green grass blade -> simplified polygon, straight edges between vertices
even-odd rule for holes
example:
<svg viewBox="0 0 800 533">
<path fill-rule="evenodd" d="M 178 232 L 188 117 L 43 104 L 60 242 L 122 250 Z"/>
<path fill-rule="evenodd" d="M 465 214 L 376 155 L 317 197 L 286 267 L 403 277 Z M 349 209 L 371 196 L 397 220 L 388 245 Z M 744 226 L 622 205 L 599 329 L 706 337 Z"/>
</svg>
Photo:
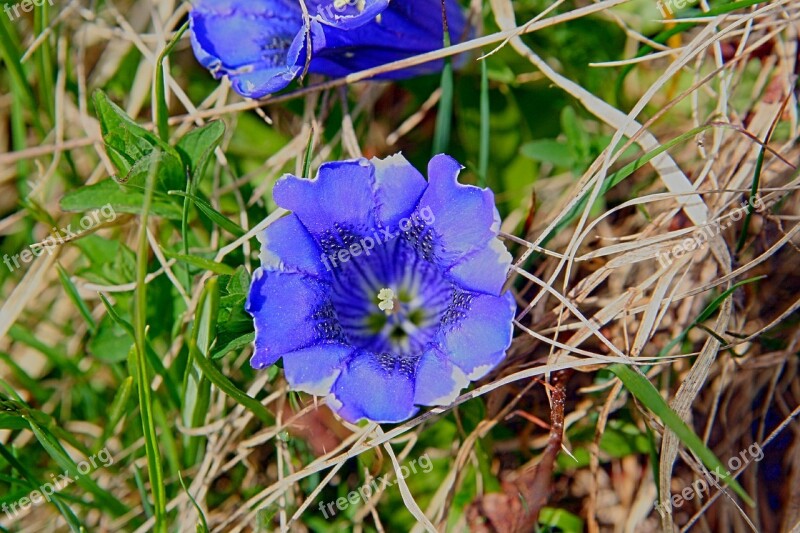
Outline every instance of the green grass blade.
<svg viewBox="0 0 800 533">
<path fill-rule="evenodd" d="M 162 362 L 158 357 L 148 339 L 146 339 L 147 355 L 148 361 L 153 368 L 163 379 L 170 400 L 175 408 L 180 405 L 180 397 L 177 388 L 171 375 L 167 371 Z M 135 331 L 133 326 L 121 317 L 103 294 L 100 294 L 101 299 L 112 320 L 123 328 L 127 332 L 130 337 L 132 342 L 135 342 Z"/>
<path fill-rule="evenodd" d="M 454 91 L 453 68 L 452 63 L 450 58 L 445 58 L 442 72 L 440 85 L 441 91 L 441 96 L 436 121 L 433 144 L 433 155 L 444 153 L 448 150 L 450 141 L 453 112 L 453 95 Z M 445 48 L 450 46 L 451 40 L 447 26 L 445 21 L 444 26 L 444 40 L 443 45 Z M 442 12 L 443 21 L 445 19 L 444 6 Z"/>
<path fill-rule="evenodd" d="M 752 199 L 754 199 L 757 193 L 760 181 L 760 176 L 762 171 L 766 148 L 766 142 L 761 148 L 758 155 L 751 186 L 750 197 L 747 206 L 741 233 L 737 242 L 735 253 L 739 255 L 745 244 L 749 230 L 750 223 L 753 211 L 752 204 Z"/>
<path fill-rule="evenodd" d="M 27 483 L 28 487 L 32 490 L 42 486 L 44 482 L 37 480 L 35 476 L 23 465 L 16 459 L 13 454 L 6 449 L 5 445 L 0 442 L 0 455 L 15 469 L 21 474 Z M 63 502 L 60 495 L 54 493 L 51 497 L 51 502 L 55 505 L 59 512 L 63 517 L 73 533 L 81 533 L 85 531 L 82 524 L 70 507 Z"/>
<path fill-rule="evenodd" d="M 489 88 L 487 59 L 481 60 L 481 82 L 480 105 L 480 117 L 481 115 L 480 130 L 479 163 L 478 168 L 478 186 L 482 187 L 486 187 L 488 183 L 489 151 L 490 149 L 490 109 Z"/>
<path fill-rule="evenodd" d="M 606 193 L 615 186 L 651 161 L 654 158 L 675 146 L 691 138 L 704 131 L 713 127 L 713 125 L 703 125 L 695 128 L 673 139 L 629 163 L 617 171 L 607 175 L 601 189 L 601 195 Z M 587 190 L 584 195 L 583 199 L 575 205 L 561 221 L 547 236 L 542 242 L 543 246 L 551 239 L 567 226 L 577 219 L 586 206 L 591 191 Z"/>
<path fill-rule="evenodd" d="M 195 499 L 191 494 L 184 481 L 180 473 L 178 473 L 179 481 L 187 496 L 196 510 L 200 518 L 200 522 L 197 526 L 197 532 L 208 533 L 208 526 L 207 521 L 202 509 L 198 504 Z"/>
<path fill-rule="evenodd" d="M 96 442 L 92 449 L 93 453 L 99 451 L 107 440 L 127 411 L 128 403 L 131 396 L 133 385 L 133 377 L 127 376 L 120 385 L 108 411 L 108 419 L 101 436 Z"/>
<path fill-rule="evenodd" d="M 209 380 L 223 392 L 240 404 L 249 410 L 266 425 L 270 425 L 274 423 L 274 417 L 262 404 L 239 389 L 226 377 L 217 368 L 212 361 L 199 351 L 196 345 L 191 340 L 189 348 L 193 355 L 193 357 Z"/>
<path fill-rule="evenodd" d="M 71 280 L 68 274 L 61 265 L 57 263 L 56 265 L 60 281 L 70 299 L 75 305 L 87 323 L 91 333 L 95 334 L 97 330 L 97 325 L 88 307 L 83 299 L 79 294 L 77 289 Z"/>
<path fill-rule="evenodd" d="M 311 126 L 308 140 L 304 156 L 303 169 L 303 173 L 302 177 L 310 179 L 311 164 L 313 159 L 313 148 L 314 130 L 313 126 Z"/>
<path fill-rule="evenodd" d="M 220 213 L 204 200 L 194 195 L 182 191 L 172 190 L 168 194 L 190 198 L 205 215 L 219 226 L 238 238 L 243 236 L 246 232 L 242 228 Z"/>
<path fill-rule="evenodd" d="M 739 287 L 762 279 L 767 276 L 759 276 L 744 280 L 735 284 L 713 300 L 684 331 L 669 342 L 659 353 L 658 357 L 664 357 L 668 355 L 672 348 L 682 342 L 688 334 L 690 330 L 697 326 L 706 320 L 721 306 L 722 302 L 726 299 Z"/>
<path fill-rule="evenodd" d="M 209 271 L 223 275 L 234 275 L 237 271 L 230 266 L 201 257 L 177 253 L 162 248 L 164 255 L 200 269 Z"/>
<path fill-rule="evenodd" d="M 249 332 L 227 343 L 223 346 L 217 346 L 211 356 L 211 359 L 215 360 L 220 358 L 232 351 L 243 347 L 253 343 L 255 340 L 255 332 Z"/>
<path fill-rule="evenodd" d="M 53 56 L 49 38 L 44 38 L 36 51 L 39 82 L 38 84 L 41 102 L 48 117 L 52 124 L 55 116 L 55 86 L 53 76 L 53 67 L 55 63 Z M 34 25 L 37 36 L 42 35 L 48 28 L 50 3 L 43 1 L 40 6 L 38 4 L 34 11 Z"/>
<path fill-rule="evenodd" d="M 442 73 L 440 86 L 442 91 L 436 121 L 433 145 L 433 155 L 444 153 L 448 150 L 450 141 L 453 111 L 453 71 L 452 64 L 448 58 L 445 63 Z"/>
<path fill-rule="evenodd" d="M 164 142 L 169 142 L 169 128 L 168 124 L 169 114 L 166 98 L 166 87 L 164 75 L 164 60 L 169 55 L 188 28 L 190 23 L 187 21 L 181 27 L 162 51 L 159 56 L 157 62 L 155 76 L 155 85 L 156 97 L 154 103 L 153 113 L 156 119 L 159 136 Z"/>
<path fill-rule="evenodd" d="M 53 434 L 35 421 L 33 417 L 27 416 L 30 427 L 39 442 L 47 452 L 62 469 L 70 474 L 72 480 L 93 495 L 97 501 L 117 515 L 121 516 L 129 511 L 127 507 L 115 497 L 101 488 L 88 476 L 80 473 L 76 464 Z"/>
<path fill-rule="evenodd" d="M 203 373 L 198 363 L 194 361 L 197 352 L 190 351 L 184 379 L 184 389 L 182 409 L 182 415 L 184 426 L 191 428 L 202 426 L 208 413 L 208 407 L 210 403 L 210 383 Z M 218 278 L 214 277 L 207 281 L 199 300 L 195 319 L 192 325 L 191 342 L 198 347 L 198 352 L 207 352 L 215 337 L 216 327 L 216 321 L 219 309 L 219 293 Z M 184 440 L 187 448 L 186 457 L 189 464 L 194 464 L 199 447 L 203 440 L 202 436 L 186 436 Z"/>
<path fill-rule="evenodd" d="M 737 493 L 747 505 L 753 506 L 754 502 L 737 481 L 731 476 L 722 463 L 688 425 L 669 406 L 649 380 L 639 372 L 626 365 L 617 363 L 610 366 L 609 370 L 617 376 L 628 390 L 646 407 L 658 417 L 664 424 L 668 428 L 676 434 L 682 443 L 696 455 L 709 471 L 713 471 Z"/>
<path fill-rule="evenodd" d="M 146 321 L 147 317 L 146 278 L 149 255 L 147 233 L 147 223 L 157 168 L 155 164 L 147 178 L 145 195 L 139 231 L 137 254 L 135 302 L 134 306 L 135 358 L 140 410 L 143 428 L 149 476 L 155 515 L 154 531 L 158 533 L 167 533 L 166 498 L 163 470 L 153 414 L 153 400 L 151 392 L 151 384 L 146 356 Z"/>
</svg>

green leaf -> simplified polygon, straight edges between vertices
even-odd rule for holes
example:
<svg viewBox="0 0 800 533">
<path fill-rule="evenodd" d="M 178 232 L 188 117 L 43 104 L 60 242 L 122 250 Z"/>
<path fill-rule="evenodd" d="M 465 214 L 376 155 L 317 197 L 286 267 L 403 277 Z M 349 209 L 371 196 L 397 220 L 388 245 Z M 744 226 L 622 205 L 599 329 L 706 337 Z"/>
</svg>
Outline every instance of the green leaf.
<svg viewBox="0 0 800 533">
<path fill-rule="evenodd" d="M 633 395 L 662 421 L 666 427 L 673 431 L 683 444 L 689 448 L 700 460 L 708 470 L 716 472 L 722 481 L 728 483 L 731 487 L 748 505 L 753 506 L 754 502 L 740 485 L 725 468 L 723 464 L 687 424 L 669 406 L 649 380 L 638 371 L 626 365 L 618 363 L 611 365 L 608 369 L 616 375 Z"/>
<path fill-rule="evenodd" d="M 563 533 L 580 533 L 584 531 L 584 522 L 580 517 L 565 510 L 549 507 L 544 507 L 540 510 L 538 523 L 540 527 L 558 528 L 556 529 Z"/>
<path fill-rule="evenodd" d="M 121 184 L 124 190 L 143 190 L 145 181 L 151 168 L 157 166 L 158 170 L 157 181 L 159 191 L 166 191 L 182 186 L 185 181 L 182 162 L 176 155 L 159 151 L 153 151 L 135 162 L 124 176 L 118 176 L 116 181 Z"/>
<path fill-rule="evenodd" d="M 116 213 L 141 214 L 144 201 L 144 194 L 136 190 L 126 189 L 119 185 L 111 177 L 94 184 L 82 187 L 65 195 L 60 202 L 61 209 L 70 212 L 82 212 L 94 209 L 98 209 L 106 205 L 110 205 Z M 172 220 L 181 220 L 181 208 L 173 202 L 154 199 L 152 203 L 150 211 L 154 215 Z"/>
<path fill-rule="evenodd" d="M 567 145 L 573 155 L 573 159 L 576 163 L 583 164 L 588 162 L 591 157 L 590 139 L 584 127 L 580 122 L 575 110 L 570 106 L 566 106 L 562 111 L 561 118 L 562 128 L 567 138 Z"/>
<path fill-rule="evenodd" d="M 126 360 L 132 338 L 121 326 L 114 321 L 110 315 L 106 315 L 101 319 L 98 331 L 90 340 L 87 347 L 90 354 L 97 359 L 109 363 L 118 363 Z"/>
<path fill-rule="evenodd" d="M 133 165 L 138 161 L 147 157 L 156 147 L 166 154 L 173 150 L 169 145 L 160 140 L 156 135 L 135 123 L 121 108 L 112 102 L 104 92 L 98 90 L 92 95 L 97 115 L 100 122 L 101 130 L 110 158 L 121 175 L 127 175 Z"/>
<path fill-rule="evenodd" d="M 223 138 L 225 131 L 225 123 L 219 120 L 210 122 L 199 128 L 195 128 L 182 137 L 178 143 L 176 148 L 182 159 L 185 166 L 188 168 L 193 179 L 199 181 L 203 174 L 207 163 L 214 151 L 220 144 Z"/>
<path fill-rule="evenodd" d="M 210 359 L 216 360 L 221 358 L 230 352 L 236 350 L 253 343 L 255 340 L 255 332 L 249 332 L 226 343 L 225 345 L 217 347 L 212 354 Z"/>
<path fill-rule="evenodd" d="M 110 100 L 101 90 L 96 90 L 93 96 L 95 107 L 101 126 L 101 130 L 108 154 L 117 170 L 121 181 L 134 185 L 142 185 L 149 169 L 158 168 L 157 180 L 163 190 L 168 190 L 182 187 L 184 181 L 181 160 L 176 150 L 153 133 L 138 125 L 119 107 Z M 157 166 L 153 158 L 161 160 Z"/>
<path fill-rule="evenodd" d="M 554 139 L 541 139 L 528 142 L 522 145 L 520 149 L 522 154 L 527 157 L 537 161 L 550 163 L 558 167 L 567 168 L 571 167 L 575 162 L 574 154 L 567 145 Z"/>
<path fill-rule="evenodd" d="M 15 413 L 0 412 L 0 429 L 11 430 L 27 429 L 30 426 L 25 418 Z"/>
<path fill-rule="evenodd" d="M 202 271 L 210 271 L 219 274 L 231 275 L 235 273 L 235 269 L 227 265 L 208 259 L 201 257 L 177 253 L 162 248 L 162 250 L 165 256 L 169 257 L 196 267 Z"/>
</svg>

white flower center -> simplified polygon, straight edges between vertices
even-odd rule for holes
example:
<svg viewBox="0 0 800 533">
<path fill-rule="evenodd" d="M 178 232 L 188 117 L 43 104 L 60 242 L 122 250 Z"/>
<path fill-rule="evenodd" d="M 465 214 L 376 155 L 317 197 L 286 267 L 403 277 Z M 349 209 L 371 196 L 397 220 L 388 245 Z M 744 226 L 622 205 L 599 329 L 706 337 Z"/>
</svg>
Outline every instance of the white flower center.
<svg viewBox="0 0 800 533">
<path fill-rule="evenodd" d="M 396 296 L 394 292 L 391 288 L 384 288 L 379 291 L 378 296 L 379 302 L 378 307 L 388 315 L 392 314 L 395 309 Z"/>
</svg>

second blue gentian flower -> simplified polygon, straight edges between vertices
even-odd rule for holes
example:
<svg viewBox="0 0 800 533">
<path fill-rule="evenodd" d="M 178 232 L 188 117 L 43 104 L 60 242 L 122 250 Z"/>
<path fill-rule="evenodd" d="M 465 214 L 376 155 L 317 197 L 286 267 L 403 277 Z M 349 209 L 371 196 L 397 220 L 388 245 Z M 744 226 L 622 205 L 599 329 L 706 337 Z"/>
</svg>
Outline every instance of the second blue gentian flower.
<svg viewBox="0 0 800 533">
<path fill-rule="evenodd" d="M 443 48 L 444 41 L 442 0 L 305 0 L 307 18 L 298 0 L 195 0 L 190 16 L 192 46 L 198 60 L 217 77 L 228 76 L 235 91 L 246 97 L 259 98 L 282 89 L 303 72 L 306 65 L 309 71 L 337 77 Z M 447 25 L 452 43 L 458 43 L 464 38 L 466 30 L 465 13 L 456 0 L 446 0 Z M 402 78 L 439 71 L 444 63 L 440 60 L 402 70 L 385 73 L 377 78 Z"/>
</svg>

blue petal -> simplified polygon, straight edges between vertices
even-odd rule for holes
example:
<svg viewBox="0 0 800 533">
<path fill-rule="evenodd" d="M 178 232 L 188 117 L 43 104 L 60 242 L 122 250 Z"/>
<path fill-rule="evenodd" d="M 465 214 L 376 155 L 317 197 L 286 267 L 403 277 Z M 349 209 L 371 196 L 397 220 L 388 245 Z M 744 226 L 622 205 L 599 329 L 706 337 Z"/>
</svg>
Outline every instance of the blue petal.
<svg viewBox="0 0 800 533">
<path fill-rule="evenodd" d="M 470 254 L 465 256 L 449 269 L 448 274 L 458 285 L 469 290 L 496 295 L 500 293 L 506 280 L 512 257 L 500 239 L 496 238 L 491 240 L 488 246 L 480 248 Z"/>
<path fill-rule="evenodd" d="M 436 218 L 431 225 L 437 237 L 434 243 L 434 256 L 444 265 L 448 267 L 454 265 L 466 255 L 488 246 L 499 232 L 500 218 L 494 202 L 494 196 L 491 190 L 458 183 L 457 178 L 462 166 L 450 156 L 442 154 L 433 157 L 428 166 L 429 185 L 419 202 L 420 209 L 428 207 Z"/>
<path fill-rule="evenodd" d="M 399 153 L 384 159 L 373 158 L 371 162 L 375 168 L 375 195 L 377 203 L 377 217 L 382 226 L 394 230 L 396 229 L 400 220 L 412 214 L 428 183 L 420 172 L 410 164 L 403 155 Z"/>
<path fill-rule="evenodd" d="M 330 275 L 321 262 L 322 251 L 296 215 L 291 214 L 276 221 L 266 228 L 258 237 L 261 243 L 261 266 L 268 270 L 277 270 L 307 274 L 325 280 L 330 280 Z"/>
<path fill-rule="evenodd" d="M 278 205 L 293 212 L 314 237 L 318 240 L 328 231 L 341 228 L 341 232 L 353 232 L 361 234 L 373 231 L 376 226 L 373 210 L 375 200 L 373 195 L 374 167 L 364 158 L 355 160 L 322 164 L 316 179 L 310 180 L 288 175 L 280 179 L 273 188 L 273 198 Z"/>
<path fill-rule="evenodd" d="M 319 396 L 325 396 L 330 393 L 333 384 L 340 373 L 343 363 L 354 350 L 351 346 L 333 343 L 316 345 L 309 348 L 288 353 L 283 356 L 285 375 L 292 390 L 302 391 Z"/>
<path fill-rule="evenodd" d="M 190 14 L 190 20 L 192 47 L 198 60 L 218 78 L 225 74 L 229 77 L 236 92 L 247 97 L 258 98 L 286 87 L 300 72 L 304 63 L 306 34 L 299 5 L 296 0 L 197 0 Z M 314 34 L 318 40 L 324 40 L 319 25 L 315 22 Z"/>
<path fill-rule="evenodd" d="M 510 291 L 499 297 L 481 294 L 466 295 L 461 298 L 468 304 L 460 308 L 449 310 L 444 321 L 440 335 L 442 351 L 446 352 L 453 363 L 462 369 L 470 380 L 476 380 L 486 375 L 505 357 L 505 353 L 511 342 L 513 331 L 513 319 L 515 314 L 516 306 L 513 296 Z"/>
<path fill-rule="evenodd" d="M 411 57 L 443 48 L 444 38 L 441 4 L 440 0 L 423 0 L 407 1 L 394 0 L 374 21 L 359 27 L 357 31 L 348 31 L 329 25 L 324 26 L 326 45 L 320 49 L 315 48 L 315 54 L 310 64 L 310 71 L 339 77 L 358 71 Z M 466 19 L 462 8 L 456 0 L 446 0 L 448 27 L 453 45 L 459 43 L 466 35 Z M 405 69 L 381 74 L 375 79 L 398 79 L 441 71 L 444 63 L 441 59 Z"/>
<path fill-rule="evenodd" d="M 348 0 L 344 2 L 337 2 L 337 0 L 308 0 L 306 4 L 311 15 L 316 17 L 321 22 L 343 29 L 353 29 L 370 22 L 389 6 L 389 0 L 363 0 L 363 6 L 359 7 L 359 0 Z"/>
<path fill-rule="evenodd" d="M 417 369 L 415 388 L 414 403 L 420 405 L 434 405 L 443 406 L 450 405 L 464 388 L 469 384 L 469 380 L 462 370 L 451 362 L 446 356 L 436 349 L 431 349 L 422 356 Z"/>
<path fill-rule="evenodd" d="M 328 297 L 329 287 L 313 278 L 297 274 L 269 271 L 259 268 L 254 273 L 245 308 L 254 318 L 256 336 L 254 354 L 251 360 L 251 365 L 258 369 L 274 364 L 283 354 L 326 341 L 335 340 L 335 331 L 332 335 L 328 326 L 330 320 L 324 310 Z"/>
<path fill-rule="evenodd" d="M 415 414 L 418 410 L 414 405 L 414 385 L 412 376 L 398 368 L 396 364 L 383 361 L 371 353 L 361 352 L 352 358 L 350 362 L 342 371 L 332 389 L 333 399 L 332 405 L 341 417 L 350 422 L 355 422 L 364 418 L 375 422 L 384 423 L 402 422 Z"/>
</svg>

